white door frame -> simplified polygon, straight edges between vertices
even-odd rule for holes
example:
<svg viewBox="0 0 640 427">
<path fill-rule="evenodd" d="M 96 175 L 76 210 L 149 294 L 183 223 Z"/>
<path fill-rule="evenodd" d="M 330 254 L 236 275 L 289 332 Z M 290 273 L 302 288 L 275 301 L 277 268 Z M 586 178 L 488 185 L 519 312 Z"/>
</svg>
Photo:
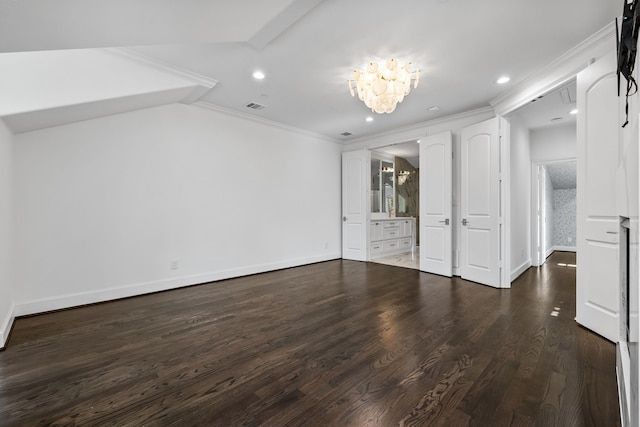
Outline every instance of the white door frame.
<svg viewBox="0 0 640 427">
<path fill-rule="evenodd" d="M 543 265 L 546 260 L 546 254 L 543 250 L 544 237 L 540 233 L 544 232 L 545 226 L 542 215 L 538 213 L 538 206 L 543 205 L 543 191 L 538 172 L 542 166 L 553 164 L 576 161 L 576 157 L 570 158 L 557 159 L 537 162 L 532 162 L 531 173 L 531 217 L 536 219 L 531 221 L 531 253 L 535 255 L 532 258 L 532 266 L 538 266 Z"/>
<path fill-rule="evenodd" d="M 501 288 L 511 288 L 511 234 L 510 230 L 511 224 L 511 200 L 510 196 L 511 178 L 511 167 L 510 160 L 511 152 L 510 147 L 511 143 L 510 126 L 510 122 L 501 115 L 496 115 L 499 119 L 500 129 L 500 148 L 501 170 L 500 179 L 501 183 L 500 188 L 501 195 L 500 214 L 502 218 L 500 234 L 501 246 L 501 257 L 500 261 L 501 273 Z"/>
</svg>

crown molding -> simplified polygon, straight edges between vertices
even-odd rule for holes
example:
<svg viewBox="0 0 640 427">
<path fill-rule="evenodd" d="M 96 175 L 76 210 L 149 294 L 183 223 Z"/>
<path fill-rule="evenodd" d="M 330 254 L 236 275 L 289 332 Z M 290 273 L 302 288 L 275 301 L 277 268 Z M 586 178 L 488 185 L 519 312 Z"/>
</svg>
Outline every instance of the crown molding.
<svg viewBox="0 0 640 427">
<path fill-rule="evenodd" d="M 199 100 L 190 105 L 206 109 L 220 113 L 251 121 L 272 127 L 310 137 L 339 145 L 343 145 L 341 141 L 310 131 L 288 125 L 272 120 L 254 116 L 249 114 L 219 106 L 203 100 Z"/>
<path fill-rule="evenodd" d="M 145 55 L 128 48 L 118 47 L 120 48 L 106 48 L 104 50 L 113 54 L 127 58 L 160 71 L 166 72 L 191 81 L 209 90 L 216 86 L 218 81 L 212 78 L 185 69 Z"/>
<path fill-rule="evenodd" d="M 430 128 L 437 126 L 445 125 L 448 123 L 476 116 L 489 114 L 494 115 L 495 113 L 493 108 L 489 106 L 443 117 L 417 123 L 403 127 L 394 129 L 380 133 L 361 137 L 344 143 L 347 147 L 358 146 L 364 143 L 371 148 L 378 148 L 393 143 L 404 142 L 413 138 L 419 138 L 427 135 Z"/>
<path fill-rule="evenodd" d="M 575 77 L 577 73 L 590 64 L 615 48 L 616 31 L 614 21 L 540 70 L 530 75 L 507 91 L 497 97 L 490 102 L 498 115 L 505 115 L 514 111 L 541 95 L 545 94 Z"/>
</svg>

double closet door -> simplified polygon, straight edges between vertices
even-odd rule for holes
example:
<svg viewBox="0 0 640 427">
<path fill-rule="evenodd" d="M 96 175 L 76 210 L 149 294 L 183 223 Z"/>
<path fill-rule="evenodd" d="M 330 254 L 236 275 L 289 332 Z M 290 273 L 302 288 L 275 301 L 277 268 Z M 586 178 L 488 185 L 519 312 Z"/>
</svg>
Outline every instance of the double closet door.
<svg viewBox="0 0 640 427">
<path fill-rule="evenodd" d="M 427 136 L 422 139 L 420 150 L 420 270 L 449 277 L 453 276 L 454 239 L 458 238 L 459 268 L 460 275 L 465 279 L 495 287 L 501 287 L 501 229 L 500 134 L 500 124 L 503 119 L 495 118 L 464 128 L 461 133 L 461 162 L 459 178 L 461 191 L 460 200 L 460 218 L 455 218 L 453 199 L 454 170 L 453 165 L 453 134 L 449 131 Z M 370 152 L 362 150 L 343 153 L 343 258 L 363 261 L 367 260 L 368 182 Z"/>
</svg>

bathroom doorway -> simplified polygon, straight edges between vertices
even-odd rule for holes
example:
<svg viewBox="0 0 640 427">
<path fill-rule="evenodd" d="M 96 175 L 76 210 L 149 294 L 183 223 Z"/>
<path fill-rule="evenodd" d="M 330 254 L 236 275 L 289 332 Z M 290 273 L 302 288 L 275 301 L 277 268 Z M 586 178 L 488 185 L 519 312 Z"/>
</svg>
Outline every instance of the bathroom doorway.
<svg viewBox="0 0 640 427">
<path fill-rule="evenodd" d="M 413 140 L 405 142 L 394 144 L 388 146 L 376 148 L 371 151 L 371 214 L 372 228 L 377 218 L 384 221 L 384 226 L 394 225 L 388 220 L 395 218 L 401 226 L 410 220 L 414 239 L 409 247 L 405 247 L 391 253 L 378 255 L 371 251 L 370 261 L 383 264 L 415 269 L 419 269 L 419 180 L 419 140 Z M 371 245 L 376 246 L 376 242 L 372 240 Z"/>
</svg>

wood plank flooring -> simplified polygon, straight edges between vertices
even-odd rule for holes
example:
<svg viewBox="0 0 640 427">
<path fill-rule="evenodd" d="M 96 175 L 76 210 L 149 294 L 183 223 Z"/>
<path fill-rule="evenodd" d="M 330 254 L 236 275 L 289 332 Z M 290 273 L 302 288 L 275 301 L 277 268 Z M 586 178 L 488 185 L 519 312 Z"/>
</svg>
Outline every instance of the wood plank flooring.
<svg viewBox="0 0 640 427">
<path fill-rule="evenodd" d="M 448 279 L 405 268 L 338 260 L 36 316 L 17 319 L 6 350 L 0 353 L 0 425 L 15 425 L 349 426 L 620 426 L 615 373 L 615 345 L 575 324 L 575 269 L 556 265 L 575 262 L 575 254 L 555 253 L 543 268 L 531 268 L 507 290 L 498 290 L 458 279 Z"/>
</svg>

